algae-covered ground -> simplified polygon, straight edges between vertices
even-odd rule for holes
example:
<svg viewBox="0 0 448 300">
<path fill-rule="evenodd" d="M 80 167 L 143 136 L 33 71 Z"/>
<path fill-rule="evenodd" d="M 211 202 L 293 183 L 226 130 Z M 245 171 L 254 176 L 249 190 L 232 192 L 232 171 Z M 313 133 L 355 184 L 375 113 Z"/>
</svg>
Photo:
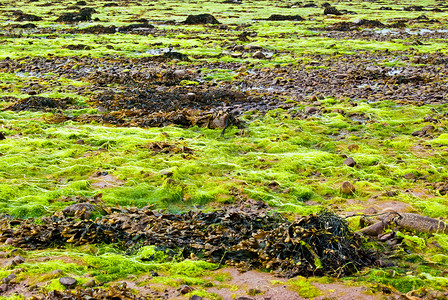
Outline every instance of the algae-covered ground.
<svg viewBox="0 0 448 300">
<path fill-rule="evenodd" d="M 224 260 L 210 260 L 211 242 L 203 246 L 204 256 L 172 245 L 147 245 L 141 238 L 143 231 L 126 238 L 118 232 L 108 234 L 118 239 L 91 243 L 87 236 L 66 235 L 58 241 L 49 233 L 35 248 L 29 242 L 48 224 L 71 224 L 75 227 L 115 219 L 152 212 L 162 219 L 228 210 L 231 217 L 236 211 L 260 222 L 244 209 L 259 207 L 265 216 L 293 224 L 303 216 L 329 211 L 345 220 L 353 232 L 367 227 L 365 216 L 376 216 L 384 210 L 415 214 L 446 221 L 448 212 L 448 110 L 447 102 L 448 80 L 448 5 L 441 1 L 267 1 L 63 1 L 29 0 L 0 2 L 0 221 L 2 245 L 0 299 L 60 299 L 84 292 L 89 299 L 132 299 L 134 295 L 143 299 L 290 299 L 446 299 L 448 295 L 448 235 L 392 226 L 378 237 L 355 235 L 376 260 L 373 264 L 345 273 L 327 275 L 316 258 L 313 271 L 289 279 L 277 276 L 285 270 L 269 269 L 270 263 L 241 274 L 236 269 L 253 269 Z M 58 279 L 66 277 L 76 278 L 78 287 L 66 290 Z M 253 228 L 253 240 L 261 235 Z M 210 14 L 191 19 L 188 15 Z"/>
</svg>

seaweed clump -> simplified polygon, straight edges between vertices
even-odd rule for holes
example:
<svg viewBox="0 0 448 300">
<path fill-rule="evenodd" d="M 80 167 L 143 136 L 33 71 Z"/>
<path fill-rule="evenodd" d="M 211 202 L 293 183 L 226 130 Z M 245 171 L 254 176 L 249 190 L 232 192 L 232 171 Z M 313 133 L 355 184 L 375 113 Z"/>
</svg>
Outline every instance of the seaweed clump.
<svg viewBox="0 0 448 300">
<path fill-rule="evenodd" d="M 31 219 L 24 220 L 4 218 L 0 224 L 0 241 L 4 242 L 10 237 L 14 246 L 26 249 L 41 249 L 58 246 L 67 243 L 78 245 L 98 243 L 116 243 L 132 252 L 142 246 L 153 245 L 166 249 L 171 249 L 185 257 L 200 257 L 216 263 L 235 266 L 242 270 L 258 269 L 262 268 L 272 270 L 276 275 L 284 277 L 319 275 L 328 275 L 337 277 L 352 274 L 358 270 L 375 262 L 375 256 L 371 251 L 364 249 L 361 239 L 351 231 L 343 219 L 331 212 L 327 211 L 299 218 L 293 222 L 289 222 L 281 215 L 268 213 L 263 203 L 253 203 L 248 206 L 236 206 L 213 212 L 192 211 L 181 214 L 169 214 L 148 209 L 128 208 L 114 213 L 110 212 L 94 221 L 89 219 L 81 220 L 69 217 L 60 212 L 50 217 L 45 217 L 40 220 L 40 225 Z"/>
<path fill-rule="evenodd" d="M 43 111 L 54 109 L 67 109 L 72 104 L 73 100 L 69 98 L 65 98 L 61 99 L 44 97 L 40 96 L 32 96 L 23 99 L 19 99 L 14 103 L 5 107 L 3 110 L 21 111 L 38 110 L 45 110 Z M 16 98 L 11 98 L 14 99 Z"/>
<path fill-rule="evenodd" d="M 35 296 L 30 299 L 37 300 L 56 300 L 60 299 L 67 300 L 90 299 L 110 299 L 133 300 L 160 299 L 160 295 L 151 295 L 154 297 L 144 296 L 137 296 L 133 293 L 132 289 L 128 288 L 124 283 L 119 285 L 115 285 L 111 287 L 105 288 L 99 288 L 83 289 L 60 291 L 55 290 L 55 291 L 46 292 L 43 296 Z"/>
</svg>

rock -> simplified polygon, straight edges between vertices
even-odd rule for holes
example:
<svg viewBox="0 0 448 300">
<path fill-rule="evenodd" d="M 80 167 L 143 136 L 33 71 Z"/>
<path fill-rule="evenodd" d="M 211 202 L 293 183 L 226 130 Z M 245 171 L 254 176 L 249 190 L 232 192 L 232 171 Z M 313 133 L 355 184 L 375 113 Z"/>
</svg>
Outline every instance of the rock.
<svg viewBox="0 0 448 300">
<path fill-rule="evenodd" d="M 248 44 L 250 45 L 246 45 L 245 48 L 246 49 L 250 51 L 262 50 L 264 48 L 260 47 L 262 46 L 256 45 Z"/>
<path fill-rule="evenodd" d="M 254 58 L 259 59 L 263 59 L 267 57 L 260 51 L 257 51 L 251 56 Z"/>
<path fill-rule="evenodd" d="M 156 272 L 154 272 L 150 275 L 153 277 L 157 277 L 160 275 Z"/>
<path fill-rule="evenodd" d="M 186 99 L 189 101 L 194 101 L 196 98 L 196 94 L 191 92 L 190 92 L 186 94 Z"/>
<path fill-rule="evenodd" d="M 6 284 L 1 284 L 0 287 L 0 292 L 6 292 L 8 289 L 8 285 Z"/>
<path fill-rule="evenodd" d="M 64 22 L 68 23 L 77 22 L 90 21 L 92 13 L 96 11 L 92 8 L 84 8 L 79 11 L 80 12 L 74 13 L 65 13 L 60 16 L 56 21 L 57 22 Z"/>
<path fill-rule="evenodd" d="M 182 23 L 191 25 L 200 24 L 220 24 L 220 22 L 216 20 L 216 19 L 213 15 L 209 14 L 205 13 L 207 14 L 191 15 L 189 15 L 185 21 Z"/>
<path fill-rule="evenodd" d="M 85 144 L 84 140 L 82 139 L 80 139 L 76 141 L 76 144 L 81 145 Z"/>
<path fill-rule="evenodd" d="M 336 74 L 335 77 L 338 79 L 343 79 L 347 77 L 349 75 L 344 73 L 338 73 L 340 74 Z"/>
<path fill-rule="evenodd" d="M 199 296 L 195 295 L 192 296 L 188 299 L 193 300 L 202 300 L 203 298 Z"/>
<path fill-rule="evenodd" d="M 93 287 L 97 284 L 96 283 L 94 279 L 90 279 L 90 280 L 85 283 L 84 283 L 83 287 L 90 288 L 88 287 Z"/>
<path fill-rule="evenodd" d="M 427 125 L 425 126 L 420 130 L 426 134 L 430 134 L 430 133 L 434 132 L 435 128 L 433 125 Z"/>
<path fill-rule="evenodd" d="M 7 240 L 6 238 L 5 244 L 8 245 L 12 245 L 14 241 L 12 238 L 8 238 Z"/>
<path fill-rule="evenodd" d="M 178 290 L 179 290 L 182 295 L 186 294 L 194 290 L 193 288 L 187 285 L 181 285 Z"/>
<path fill-rule="evenodd" d="M 173 176 L 173 172 L 169 170 L 163 170 L 159 173 L 163 176 L 169 177 Z"/>
<path fill-rule="evenodd" d="M 412 133 L 412 136 L 423 136 L 424 134 L 424 132 L 420 130 L 418 131 L 416 131 Z"/>
<path fill-rule="evenodd" d="M 348 157 L 344 162 L 344 164 L 350 167 L 354 167 L 356 164 L 355 160 L 351 157 Z"/>
<path fill-rule="evenodd" d="M 342 15 L 342 13 L 336 8 L 332 6 L 327 6 L 324 10 L 324 15 Z"/>
<path fill-rule="evenodd" d="M 411 173 L 408 173 L 403 176 L 405 179 L 412 180 L 416 178 L 415 174 Z"/>
<path fill-rule="evenodd" d="M 266 20 L 273 21 L 300 21 L 304 20 L 301 16 L 297 15 L 287 15 L 273 14 Z"/>
<path fill-rule="evenodd" d="M 25 260 L 22 256 L 18 255 L 16 256 L 12 259 L 11 263 L 13 266 L 21 264 L 25 262 Z"/>
<path fill-rule="evenodd" d="M 306 107 L 305 109 L 305 113 L 308 115 L 316 113 L 318 110 L 318 108 L 314 107 Z"/>
<path fill-rule="evenodd" d="M 351 183 L 347 181 L 344 181 L 341 186 L 340 189 L 341 193 L 348 195 L 352 194 L 356 191 L 355 186 Z"/>
<path fill-rule="evenodd" d="M 77 283 L 77 280 L 71 277 L 63 277 L 59 279 L 60 284 L 61 284 L 67 288 L 68 289 L 75 287 Z"/>
<path fill-rule="evenodd" d="M 90 217 L 91 213 L 91 212 L 95 211 L 95 207 L 93 204 L 87 203 L 77 203 L 66 207 L 62 212 L 67 216 L 74 216 L 76 213 L 84 211 L 83 215 L 86 218 Z"/>
<path fill-rule="evenodd" d="M 35 15 L 29 14 L 21 14 L 15 21 L 19 22 L 28 21 L 32 22 L 36 21 L 40 21 L 43 19 L 40 17 Z"/>
<path fill-rule="evenodd" d="M 233 49 L 233 51 L 244 51 L 244 45 L 236 45 Z"/>
<path fill-rule="evenodd" d="M 253 298 L 242 296 L 241 296 L 236 299 L 237 300 L 253 300 Z"/>
<path fill-rule="evenodd" d="M 184 70 L 175 70 L 173 73 L 174 77 L 178 79 L 183 77 L 187 75 L 187 72 Z"/>
<path fill-rule="evenodd" d="M 6 137 L 4 133 L 0 131 L 0 140 L 2 140 L 6 139 Z"/>
<path fill-rule="evenodd" d="M 356 144 L 351 144 L 348 146 L 348 150 L 351 151 L 355 151 L 359 150 L 359 146 Z"/>
<path fill-rule="evenodd" d="M 8 284 L 17 277 L 16 274 L 11 274 L 6 277 L 2 279 L 2 281 L 4 284 Z"/>
</svg>

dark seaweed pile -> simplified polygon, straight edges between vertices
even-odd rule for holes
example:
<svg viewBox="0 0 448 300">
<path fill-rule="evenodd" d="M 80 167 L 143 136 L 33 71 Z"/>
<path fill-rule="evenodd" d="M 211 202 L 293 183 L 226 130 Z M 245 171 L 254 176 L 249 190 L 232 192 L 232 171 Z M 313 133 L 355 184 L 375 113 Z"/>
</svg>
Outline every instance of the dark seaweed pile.
<svg viewBox="0 0 448 300">
<path fill-rule="evenodd" d="M 291 223 L 279 214 L 268 214 L 265 210 L 243 207 L 232 207 L 224 210 L 212 212 L 191 211 L 183 214 L 171 214 L 154 211 L 146 208 L 141 209 L 131 208 L 108 214 L 95 220 L 70 218 L 61 213 L 42 218 L 39 225 L 33 219 L 24 220 L 4 218 L 1 222 L 1 232 L 0 241 L 4 242 L 9 238 L 13 239 L 12 245 L 26 249 L 41 249 L 58 246 L 68 243 L 78 245 L 100 243 L 117 243 L 126 249 L 136 249 L 144 245 L 155 245 L 165 249 L 171 249 L 187 258 L 193 255 L 221 264 L 235 266 L 243 270 L 264 268 L 271 270 L 279 276 L 292 277 L 299 275 L 328 275 L 337 277 L 354 273 L 358 270 L 373 263 L 375 259 L 371 252 L 364 249 L 360 238 L 349 229 L 345 221 L 333 213 L 328 211 L 299 218 Z"/>
<path fill-rule="evenodd" d="M 36 300 L 61 300 L 59 299 L 68 300 L 91 299 L 110 299 L 131 300 L 135 300 L 158 299 L 162 298 L 158 295 L 152 295 L 155 297 L 147 296 L 137 296 L 133 293 L 131 289 L 126 287 L 125 285 L 120 285 L 114 286 L 104 289 L 100 288 L 80 289 L 72 291 L 69 290 L 65 291 L 54 291 L 48 292 L 43 296 L 32 297 L 31 299 Z"/>
</svg>

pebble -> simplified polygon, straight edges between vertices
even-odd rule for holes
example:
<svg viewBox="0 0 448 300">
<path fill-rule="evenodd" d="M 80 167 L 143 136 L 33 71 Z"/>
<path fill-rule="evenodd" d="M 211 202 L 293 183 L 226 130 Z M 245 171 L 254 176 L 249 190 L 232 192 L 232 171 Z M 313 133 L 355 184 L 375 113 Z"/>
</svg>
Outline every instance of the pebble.
<svg viewBox="0 0 448 300">
<path fill-rule="evenodd" d="M 21 264 L 25 262 L 25 260 L 22 256 L 18 255 L 14 257 L 11 262 L 13 266 Z"/>
<path fill-rule="evenodd" d="M 416 175 L 415 177 L 415 174 L 411 173 L 408 173 L 403 176 L 406 180 L 407 179 L 410 180 L 415 179 Z"/>
<path fill-rule="evenodd" d="M 266 56 L 260 51 L 256 51 L 253 55 L 252 57 L 258 59 L 264 59 Z"/>
<path fill-rule="evenodd" d="M 305 113 L 309 115 L 317 112 L 319 110 L 315 107 L 306 107 L 305 109 Z"/>
<path fill-rule="evenodd" d="M 188 299 L 193 300 L 202 300 L 203 298 L 199 296 L 195 295 L 193 295 Z"/>
<path fill-rule="evenodd" d="M 340 189 L 341 193 L 348 195 L 353 194 L 356 190 L 353 184 L 347 181 L 344 181 L 341 186 Z"/>
<path fill-rule="evenodd" d="M 85 283 L 84 283 L 83 287 L 87 287 L 86 288 L 90 287 L 94 287 L 96 284 L 95 280 L 94 279 L 90 279 L 90 280 Z"/>
<path fill-rule="evenodd" d="M 193 288 L 187 285 L 181 285 L 179 288 L 180 293 L 183 294 L 183 295 L 188 293 L 194 290 Z"/>
<path fill-rule="evenodd" d="M 77 280 L 71 277 L 63 277 L 59 279 L 59 282 L 64 286 L 69 289 L 75 287 L 77 283 Z"/>
<path fill-rule="evenodd" d="M 175 70 L 173 74 L 175 78 L 177 78 L 178 79 L 183 77 L 186 76 L 187 72 L 184 70 Z"/>
<path fill-rule="evenodd" d="M 420 130 L 426 134 L 428 134 L 432 133 L 435 129 L 436 128 L 432 125 L 427 125 L 425 126 Z"/>
<path fill-rule="evenodd" d="M 191 92 L 190 92 L 186 94 L 186 99 L 189 101 L 194 101 L 196 97 L 196 94 Z"/>
<path fill-rule="evenodd" d="M 344 164 L 350 167 L 354 167 L 356 164 L 355 160 L 351 157 L 348 157 L 344 162 Z"/>
<path fill-rule="evenodd" d="M 0 131 L 0 140 L 2 140 L 6 139 L 5 134 L 4 133 Z"/>
</svg>

